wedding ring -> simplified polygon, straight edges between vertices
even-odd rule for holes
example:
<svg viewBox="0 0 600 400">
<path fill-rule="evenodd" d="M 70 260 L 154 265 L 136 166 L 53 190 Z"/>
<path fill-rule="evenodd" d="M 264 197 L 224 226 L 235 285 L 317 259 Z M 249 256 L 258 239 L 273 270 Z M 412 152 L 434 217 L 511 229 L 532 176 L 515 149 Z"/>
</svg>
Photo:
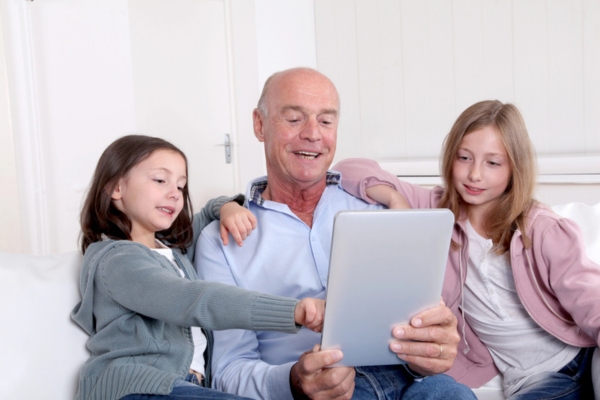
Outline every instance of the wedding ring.
<svg viewBox="0 0 600 400">
<path fill-rule="evenodd" d="M 442 356 L 443 350 L 443 348 L 441 344 L 439 345 L 440 347 L 440 351 L 438 357 L 439 358 L 443 357 Z"/>
</svg>

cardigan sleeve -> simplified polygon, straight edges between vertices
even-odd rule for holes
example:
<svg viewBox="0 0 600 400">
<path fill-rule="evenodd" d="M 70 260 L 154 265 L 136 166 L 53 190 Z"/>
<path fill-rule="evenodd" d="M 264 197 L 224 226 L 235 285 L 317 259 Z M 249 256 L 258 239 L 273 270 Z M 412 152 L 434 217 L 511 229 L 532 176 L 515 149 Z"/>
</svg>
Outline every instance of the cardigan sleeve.
<svg viewBox="0 0 600 400">
<path fill-rule="evenodd" d="M 201 232 L 207 225 L 216 220 L 220 220 L 220 209 L 225 204 L 232 201 L 237 202 L 239 205 L 244 206 L 245 200 L 245 196 L 242 194 L 238 194 L 232 197 L 222 196 L 209 200 L 205 206 L 197 213 L 195 213 L 192 221 L 193 235 L 193 240 L 191 244 L 187 249 L 186 257 L 193 263 L 197 241 Z"/>
<path fill-rule="evenodd" d="M 182 326 L 198 326 L 212 330 L 232 329 L 271 330 L 294 333 L 298 330 L 294 320 L 294 310 L 297 300 L 283 297 L 267 295 L 215 282 L 183 279 L 157 260 L 148 250 L 130 243 L 116 245 L 99 260 L 97 271 L 97 281 L 111 298 L 125 308 L 145 316 Z"/>
</svg>

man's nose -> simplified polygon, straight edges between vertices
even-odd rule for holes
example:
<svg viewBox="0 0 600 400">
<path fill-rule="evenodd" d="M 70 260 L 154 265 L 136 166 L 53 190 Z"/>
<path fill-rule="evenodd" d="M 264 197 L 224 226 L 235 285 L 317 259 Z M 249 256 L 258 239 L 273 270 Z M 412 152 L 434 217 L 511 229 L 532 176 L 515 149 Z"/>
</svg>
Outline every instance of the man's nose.
<svg viewBox="0 0 600 400">
<path fill-rule="evenodd" d="M 300 137 L 303 139 L 306 139 L 310 141 L 315 141 L 320 139 L 321 137 L 320 127 L 318 122 L 315 118 L 309 117 L 305 125 L 302 130 Z"/>
</svg>

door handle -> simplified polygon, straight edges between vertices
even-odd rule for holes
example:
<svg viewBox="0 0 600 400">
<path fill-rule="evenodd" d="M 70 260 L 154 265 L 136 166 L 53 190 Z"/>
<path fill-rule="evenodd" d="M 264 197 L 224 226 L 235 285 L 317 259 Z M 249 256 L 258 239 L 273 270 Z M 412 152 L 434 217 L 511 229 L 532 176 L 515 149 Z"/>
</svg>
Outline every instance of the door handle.
<svg viewBox="0 0 600 400">
<path fill-rule="evenodd" d="M 224 147 L 225 151 L 225 160 L 226 164 L 230 164 L 231 162 L 231 153 L 232 145 L 230 138 L 230 134 L 225 134 L 224 137 L 224 143 L 222 144 L 217 145 L 217 146 Z"/>
</svg>

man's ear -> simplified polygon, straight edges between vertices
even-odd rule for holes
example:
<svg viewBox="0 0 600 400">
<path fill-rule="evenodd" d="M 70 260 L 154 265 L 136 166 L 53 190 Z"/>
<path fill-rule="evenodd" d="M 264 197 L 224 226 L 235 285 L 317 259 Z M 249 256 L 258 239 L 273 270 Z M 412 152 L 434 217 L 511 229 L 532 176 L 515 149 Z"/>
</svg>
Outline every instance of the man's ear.
<svg viewBox="0 0 600 400">
<path fill-rule="evenodd" d="M 264 142 L 264 135 L 262 130 L 263 126 L 263 122 L 262 117 L 263 117 L 258 109 L 259 108 L 257 108 L 253 110 L 253 121 L 254 133 L 256 137 L 260 142 Z"/>
</svg>

